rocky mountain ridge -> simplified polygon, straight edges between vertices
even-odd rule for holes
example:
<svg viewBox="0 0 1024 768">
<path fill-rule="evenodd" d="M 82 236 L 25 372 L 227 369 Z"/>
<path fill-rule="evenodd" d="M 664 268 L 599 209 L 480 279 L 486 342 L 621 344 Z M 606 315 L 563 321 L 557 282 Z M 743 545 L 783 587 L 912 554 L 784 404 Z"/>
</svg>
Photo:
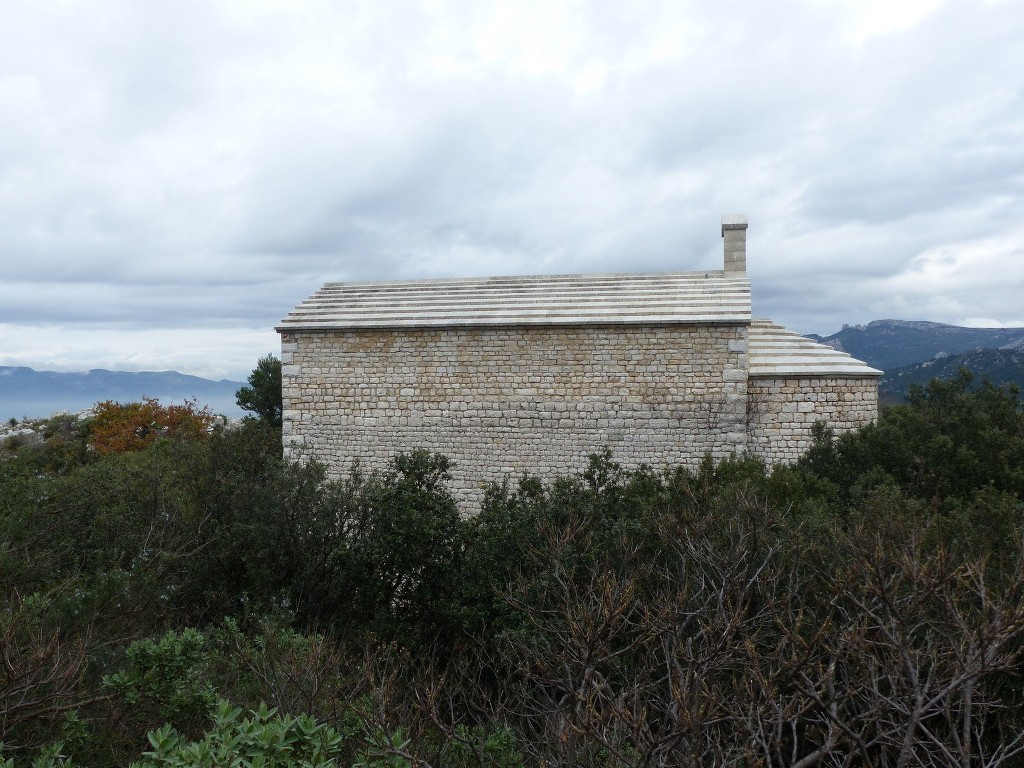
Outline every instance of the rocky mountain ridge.
<svg viewBox="0 0 1024 768">
<path fill-rule="evenodd" d="M 809 338 L 850 354 L 874 367 L 885 371 L 931 360 L 940 357 L 959 354 L 977 349 L 991 349 L 1024 350 L 1024 328 L 977 328 L 956 326 L 927 321 L 886 320 L 873 321 L 865 325 L 846 325 L 838 332 L 828 336 L 809 334 Z"/>
</svg>

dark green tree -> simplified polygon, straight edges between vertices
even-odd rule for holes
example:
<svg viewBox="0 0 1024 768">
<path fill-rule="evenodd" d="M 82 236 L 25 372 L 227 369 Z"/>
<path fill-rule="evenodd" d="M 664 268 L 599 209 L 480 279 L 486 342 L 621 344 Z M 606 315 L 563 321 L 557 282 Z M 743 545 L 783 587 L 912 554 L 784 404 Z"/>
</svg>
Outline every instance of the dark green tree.
<svg viewBox="0 0 1024 768">
<path fill-rule="evenodd" d="M 244 410 L 254 413 L 258 419 L 276 427 L 281 427 L 283 406 L 282 393 L 282 362 L 270 354 L 259 360 L 256 367 L 247 379 L 249 385 L 239 389 L 236 394 L 236 403 Z"/>
<path fill-rule="evenodd" d="M 986 379 L 976 385 L 970 371 L 963 367 L 956 379 L 935 379 L 925 386 L 913 385 L 908 395 L 908 404 L 884 408 L 877 422 L 860 430 L 837 437 L 819 426 L 815 432 L 815 444 L 797 464 L 797 470 L 808 470 L 837 487 L 844 498 L 865 484 L 876 485 L 885 477 L 896 483 L 908 496 L 931 502 L 936 507 L 948 508 L 952 502 L 967 503 L 983 488 L 1024 497 L 1024 414 L 1018 392 L 1012 387 L 997 387 Z"/>
</svg>

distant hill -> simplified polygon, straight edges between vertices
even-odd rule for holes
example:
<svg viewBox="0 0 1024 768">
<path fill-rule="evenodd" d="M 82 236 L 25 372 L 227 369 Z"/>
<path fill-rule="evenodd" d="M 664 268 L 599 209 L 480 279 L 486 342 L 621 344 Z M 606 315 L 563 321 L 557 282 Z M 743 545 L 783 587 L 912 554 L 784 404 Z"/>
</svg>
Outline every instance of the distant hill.
<svg viewBox="0 0 1024 768">
<path fill-rule="evenodd" d="M 1024 351 L 1024 328 L 969 328 L 922 321 L 878 320 L 862 326 L 845 326 L 840 332 L 824 337 L 812 333 L 808 337 L 848 353 L 872 366 L 885 371 L 931 360 L 938 356 L 955 355 L 977 349 L 1002 349 Z"/>
<path fill-rule="evenodd" d="M 140 401 L 144 396 L 155 398 L 166 404 L 194 398 L 215 413 L 233 417 L 243 415 L 235 401 L 235 393 L 245 383 L 227 380 L 214 381 L 173 371 L 149 372 L 127 372 L 96 369 L 85 372 L 68 373 L 36 370 L 26 367 L 0 366 L 0 418 L 44 417 L 61 410 L 76 412 L 89 408 L 99 401 L 112 400 L 120 402 Z"/>
<path fill-rule="evenodd" d="M 1024 392 L 1024 350 L 1004 349 L 979 349 L 957 355 L 946 356 L 886 371 L 879 383 L 879 399 L 884 404 L 902 403 L 910 387 L 914 384 L 925 384 L 934 378 L 954 378 L 962 367 L 969 369 L 975 376 L 975 383 L 986 377 L 995 385 L 1015 384 Z"/>
</svg>

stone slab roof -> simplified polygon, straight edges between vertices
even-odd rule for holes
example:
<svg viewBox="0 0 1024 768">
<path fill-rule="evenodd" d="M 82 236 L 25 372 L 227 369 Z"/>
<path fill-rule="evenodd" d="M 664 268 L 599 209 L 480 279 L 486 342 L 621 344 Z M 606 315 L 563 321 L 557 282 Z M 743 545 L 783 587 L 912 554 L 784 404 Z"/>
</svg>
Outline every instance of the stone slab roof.
<svg viewBox="0 0 1024 768">
<path fill-rule="evenodd" d="M 768 320 L 752 319 L 749 333 L 749 377 L 833 376 L 848 377 L 881 377 L 882 372 L 845 353 L 803 337 Z"/>
<path fill-rule="evenodd" d="M 750 321 L 750 282 L 744 275 L 727 275 L 721 270 L 678 273 L 530 276 L 351 283 L 329 283 L 291 311 L 278 326 L 277 331 L 304 330 L 596 324 L 617 324 L 746 323 Z"/>
</svg>

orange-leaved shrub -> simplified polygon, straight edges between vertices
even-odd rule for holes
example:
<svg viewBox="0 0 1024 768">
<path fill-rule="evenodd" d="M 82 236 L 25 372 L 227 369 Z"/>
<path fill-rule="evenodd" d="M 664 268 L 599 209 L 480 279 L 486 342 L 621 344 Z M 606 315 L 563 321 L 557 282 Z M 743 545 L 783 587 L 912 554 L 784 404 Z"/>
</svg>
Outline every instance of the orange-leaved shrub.
<svg viewBox="0 0 1024 768">
<path fill-rule="evenodd" d="M 198 408 L 196 400 L 186 400 L 183 404 L 163 406 L 157 399 L 144 397 L 142 402 L 133 402 L 125 404 L 109 401 L 98 403 L 95 408 L 95 416 L 89 426 L 89 445 L 100 454 L 117 453 L 142 449 L 162 436 L 195 437 L 205 437 L 216 417 L 206 407 Z"/>
</svg>

